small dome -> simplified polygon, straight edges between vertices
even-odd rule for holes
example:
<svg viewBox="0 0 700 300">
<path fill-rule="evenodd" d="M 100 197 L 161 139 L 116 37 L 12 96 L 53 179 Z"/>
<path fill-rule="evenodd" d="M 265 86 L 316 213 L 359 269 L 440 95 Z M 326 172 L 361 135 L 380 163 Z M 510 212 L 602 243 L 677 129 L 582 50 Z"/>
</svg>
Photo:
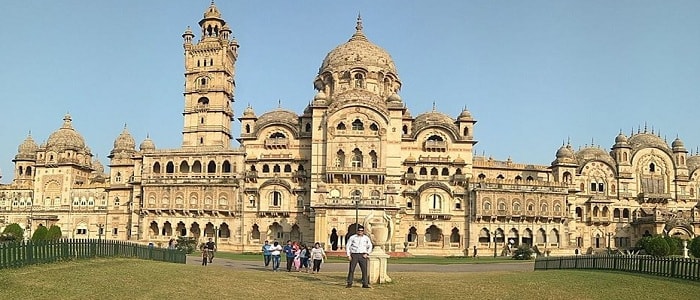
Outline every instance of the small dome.
<svg viewBox="0 0 700 300">
<path fill-rule="evenodd" d="M 204 18 L 221 18 L 221 14 L 215 4 L 213 0 L 210 5 L 207 9 L 204 14 Z"/>
<path fill-rule="evenodd" d="M 22 159 L 33 160 L 35 159 L 36 151 L 38 150 L 38 146 L 32 138 L 30 133 L 27 137 L 23 142 L 23 143 L 18 146 L 18 152 L 16 156 L 15 155 L 15 159 Z"/>
<path fill-rule="evenodd" d="M 105 169 L 104 168 L 103 164 L 96 158 L 92 161 L 92 166 L 93 168 L 97 174 L 104 174 Z"/>
<path fill-rule="evenodd" d="M 402 100 L 400 96 L 396 93 L 394 93 L 388 97 L 387 101 L 390 102 L 401 102 Z"/>
<path fill-rule="evenodd" d="M 615 143 L 617 144 L 626 143 L 628 142 L 628 139 L 626 135 L 621 131 L 617 136 L 615 139 Z"/>
<path fill-rule="evenodd" d="M 113 145 L 113 149 L 128 150 L 134 150 L 135 148 L 135 141 L 133 137 L 128 131 L 126 125 L 125 125 L 123 130 L 120 134 L 115 140 Z"/>
<path fill-rule="evenodd" d="M 194 35 L 190 27 L 188 26 L 182 36 L 184 37 L 187 36 L 191 36 L 193 37 Z"/>
<path fill-rule="evenodd" d="M 417 162 L 417 160 L 412 154 L 411 152 L 408 157 L 405 160 L 405 162 L 409 162 L 413 163 Z"/>
<path fill-rule="evenodd" d="M 323 101 L 327 100 L 327 97 L 325 93 L 321 90 L 319 90 L 314 97 L 314 101 Z"/>
<path fill-rule="evenodd" d="M 78 132 L 73 129 L 71 116 L 68 114 L 66 114 L 63 120 L 64 122 L 62 126 L 57 130 L 50 135 L 46 143 L 46 148 L 59 152 L 67 150 L 71 150 L 75 151 L 86 150 L 86 147 L 84 139 Z"/>
<path fill-rule="evenodd" d="M 244 117 L 254 117 L 256 116 L 253 109 L 249 104 L 244 111 L 243 114 Z"/>
<path fill-rule="evenodd" d="M 462 112 L 460 114 L 458 118 L 458 120 L 471 120 L 473 119 L 471 114 L 465 107 Z"/>
<path fill-rule="evenodd" d="M 676 137 L 676 138 L 672 143 L 672 148 L 676 149 L 685 148 L 684 145 L 683 141 L 678 137 Z"/>
<path fill-rule="evenodd" d="M 588 161 L 595 160 L 602 161 L 606 163 L 611 166 L 615 166 L 616 164 L 613 158 L 604 150 L 598 147 L 591 146 L 583 149 L 575 153 L 575 156 L 580 165 L 584 165 Z"/>
<path fill-rule="evenodd" d="M 450 130 L 455 133 L 460 132 L 455 124 L 455 120 L 451 117 L 443 113 L 433 111 L 431 112 L 423 113 L 419 115 L 414 119 L 412 128 L 414 132 L 419 132 L 425 128 L 432 126 L 437 125 Z"/>
<path fill-rule="evenodd" d="M 149 136 L 147 136 L 147 138 L 143 140 L 139 147 L 140 151 L 145 152 L 151 152 L 155 150 L 156 148 L 155 144 Z"/>
<path fill-rule="evenodd" d="M 556 157 L 559 158 L 569 158 L 573 159 L 575 158 L 575 154 L 569 145 L 560 147 L 556 153 Z"/>
</svg>

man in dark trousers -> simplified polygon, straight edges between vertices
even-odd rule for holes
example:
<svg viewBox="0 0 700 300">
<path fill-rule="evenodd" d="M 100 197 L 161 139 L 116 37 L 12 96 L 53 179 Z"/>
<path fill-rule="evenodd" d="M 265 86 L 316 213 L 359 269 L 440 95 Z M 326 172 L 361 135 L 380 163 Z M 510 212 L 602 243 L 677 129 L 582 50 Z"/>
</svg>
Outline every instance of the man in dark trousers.
<svg viewBox="0 0 700 300">
<path fill-rule="evenodd" d="M 209 238 L 208 242 L 204 245 L 207 250 L 208 255 L 209 259 L 209 263 L 212 263 L 213 261 L 214 253 L 216 249 L 216 245 L 215 242 L 213 242 L 212 238 Z"/>
<path fill-rule="evenodd" d="M 346 288 L 352 287 L 355 268 L 359 263 L 362 275 L 362 288 L 370 288 L 368 274 L 368 270 L 367 270 L 369 254 L 372 250 L 373 245 L 369 237 L 364 234 L 364 227 L 359 226 L 355 235 L 351 236 L 348 240 L 346 246 L 347 257 L 350 262 Z"/>
<path fill-rule="evenodd" d="M 283 248 L 283 252 L 285 253 L 286 260 L 286 264 L 287 272 L 291 272 L 292 267 L 295 256 L 294 249 L 291 240 L 287 240 L 287 245 Z"/>
</svg>

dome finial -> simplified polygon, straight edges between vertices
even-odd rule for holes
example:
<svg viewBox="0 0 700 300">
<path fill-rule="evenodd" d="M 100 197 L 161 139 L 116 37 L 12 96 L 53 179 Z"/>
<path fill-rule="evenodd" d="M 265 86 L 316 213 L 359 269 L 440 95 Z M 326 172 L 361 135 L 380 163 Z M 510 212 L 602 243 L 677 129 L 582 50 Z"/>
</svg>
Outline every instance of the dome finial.
<svg viewBox="0 0 700 300">
<path fill-rule="evenodd" d="M 278 107 L 276 108 L 281 109 L 281 99 L 278 99 Z"/>
<path fill-rule="evenodd" d="M 436 112 L 436 104 L 435 100 L 433 100 L 432 107 L 432 112 Z"/>
<path fill-rule="evenodd" d="M 72 119 L 69 113 L 66 113 L 66 114 L 63 119 L 64 122 L 62 128 L 72 128 L 72 124 L 71 126 Z"/>
<path fill-rule="evenodd" d="M 362 31 L 363 29 L 363 27 L 361 15 L 359 11 L 358 12 L 358 13 L 356 25 L 355 29 L 358 31 Z"/>
<path fill-rule="evenodd" d="M 647 133 L 647 123 L 645 120 L 644 125 L 644 133 Z"/>
</svg>

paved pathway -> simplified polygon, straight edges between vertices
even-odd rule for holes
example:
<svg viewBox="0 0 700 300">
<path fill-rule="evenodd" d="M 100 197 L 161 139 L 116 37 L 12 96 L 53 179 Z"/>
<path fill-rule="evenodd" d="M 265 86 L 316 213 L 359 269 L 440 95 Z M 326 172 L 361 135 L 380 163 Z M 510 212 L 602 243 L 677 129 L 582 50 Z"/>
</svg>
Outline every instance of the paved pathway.
<svg viewBox="0 0 700 300">
<path fill-rule="evenodd" d="M 441 265 L 435 264 L 388 264 L 388 272 L 483 272 L 506 271 L 533 271 L 534 267 L 534 262 L 524 262 L 522 263 L 498 263 L 470 264 L 466 263 Z M 218 258 L 216 257 L 211 265 L 230 267 L 237 269 L 255 270 L 266 271 L 262 261 L 241 261 Z M 324 263 L 321 268 L 322 272 L 347 272 L 348 263 Z M 194 265 L 201 265 L 202 259 L 198 257 L 187 256 L 187 264 Z M 283 270 L 286 264 L 283 258 L 280 265 Z"/>
</svg>

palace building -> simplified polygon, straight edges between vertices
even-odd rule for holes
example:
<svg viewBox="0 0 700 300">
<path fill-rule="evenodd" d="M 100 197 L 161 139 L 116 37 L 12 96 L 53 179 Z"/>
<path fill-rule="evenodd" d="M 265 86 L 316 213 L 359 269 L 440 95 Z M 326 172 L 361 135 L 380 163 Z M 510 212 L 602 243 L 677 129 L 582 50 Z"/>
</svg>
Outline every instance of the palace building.
<svg viewBox="0 0 700 300">
<path fill-rule="evenodd" d="M 390 54 L 366 37 L 360 17 L 351 38 L 327 53 L 313 82 L 316 93 L 301 115 L 282 108 L 257 114 L 249 105 L 234 124 L 235 67 L 239 45 L 217 7 L 212 2 L 199 22 L 198 41 L 189 27 L 184 33 L 185 77 L 182 144 L 178 149 L 159 149 L 149 137 L 138 146 L 126 127 L 114 142 L 107 170 L 96 160 L 68 114 L 62 125 L 39 146 L 30 135 L 17 149 L 13 183 L 0 187 L 0 228 L 16 222 L 32 231 L 39 226 L 59 225 L 67 238 L 101 238 L 163 243 L 178 236 L 216 239 L 220 249 L 242 252 L 258 251 L 265 240 L 320 242 L 329 250 L 342 250 L 347 236 L 371 217 L 380 216 L 390 221 L 390 251 L 437 255 L 464 255 L 476 247 L 481 255 L 526 243 L 554 254 L 629 248 L 644 235 L 661 234 L 690 238 L 700 231 L 700 210 L 697 193 L 700 186 L 700 155 L 690 155 L 679 138 L 670 144 L 645 127 L 627 135 L 619 132 L 608 150 L 589 145 L 576 150 L 568 143 L 552 151 L 555 160 L 548 166 L 497 160 L 474 155 L 476 120 L 466 108 L 456 118 L 434 110 L 413 116 L 400 94 L 402 80 Z M 232 124 L 240 125 L 239 147 L 233 147 Z"/>
</svg>

